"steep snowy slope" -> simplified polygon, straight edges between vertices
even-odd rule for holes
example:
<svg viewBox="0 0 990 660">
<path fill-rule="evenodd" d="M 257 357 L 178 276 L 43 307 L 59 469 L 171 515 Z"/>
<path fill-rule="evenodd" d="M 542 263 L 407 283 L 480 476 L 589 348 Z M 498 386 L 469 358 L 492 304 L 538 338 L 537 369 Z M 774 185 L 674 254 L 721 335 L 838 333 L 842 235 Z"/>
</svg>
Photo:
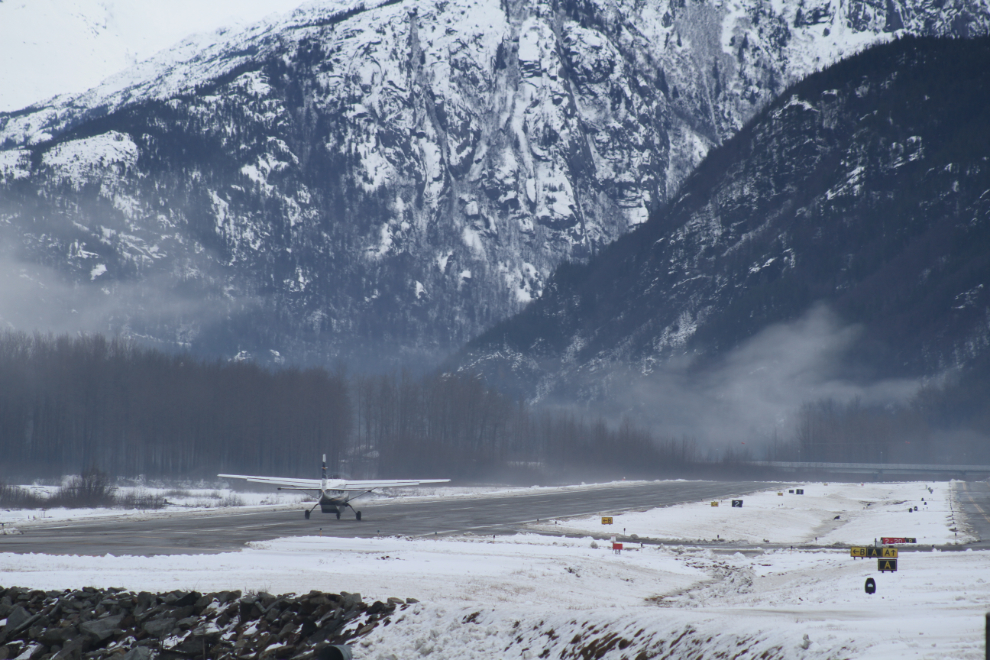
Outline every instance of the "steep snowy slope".
<svg viewBox="0 0 990 660">
<path fill-rule="evenodd" d="M 714 375 L 734 373 L 740 382 L 720 386 L 723 392 L 741 382 L 777 389 L 808 380 L 806 372 L 824 352 L 821 378 L 857 378 L 860 382 L 936 375 L 943 370 L 986 363 L 990 348 L 990 134 L 984 118 L 990 99 L 990 39 L 942 40 L 908 38 L 873 49 L 810 77 L 788 90 L 729 142 L 711 153 L 690 177 L 670 207 L 584 265 L 559 268 L 542 299 L 472 343 L 459 359 L 461 368 L 478 369 L 529 397 L 562 395 L 606 399 L 629 395 L 628 404 L 659 405 L 658 398 L 634 402 L 635 385 L 685 374 L 684 383 L 701 381 L 710 366 Z M 761 369 L 771 375 L 764 380 L 752 376 Z"/>
<path fill-rule="evenodd" d="M 0 6 L 0 111 L 12 111 L 59 94 L 78 94 L 98 84 L 102 80 L 194 34 L 203 44 L 216 38 L 206 33 L 254 22 L 266 16 L 294 10 L 302 0 L 248 0 L 199 2 L 195 0 L 7 0 Z"/>
<path fill-rule="evenodd" d="M 8 258 L 23 288 L 3 295 L 32 304 L 44 285 L 47 319 L 63 307 L 71 327 L 84 317 L 90 326 L 233 354 L 241 350 L 323 361 L 362 350 L 366 356 L 430 355 L 444 351 L 521 308 L 541 294 L 546 277 L 561 260 L 582 261 L 648 217 L 713 145 L 718 145 L 786 84 L 825 63 L 899 32 L 966 35 L 987 30 L 988 10 L 984 2 L 713 3 L 494 0 L 406 0 L 366 9 L 362 3 L 315 2 L 292 15 L 226 33 L 204 48 L 191 41 L 123 73 L 78 97 L 67 97 L 0 117 L 0 198 Z M 4 312 L 4 320 L 18 327 L 37 323 L 37 306 L 24 303 Z"/>
</svg>

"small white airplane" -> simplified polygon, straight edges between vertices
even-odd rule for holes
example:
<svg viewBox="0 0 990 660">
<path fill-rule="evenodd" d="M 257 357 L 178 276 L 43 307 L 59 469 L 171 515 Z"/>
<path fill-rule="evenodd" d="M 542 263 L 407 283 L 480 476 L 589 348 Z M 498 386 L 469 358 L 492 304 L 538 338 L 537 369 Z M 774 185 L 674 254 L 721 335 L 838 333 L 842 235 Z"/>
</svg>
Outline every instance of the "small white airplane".
<svg viewBox="0 0 990 660">
<path fill-rule="evenodd" d="M 343 509 L 349 508 L 354 512 L 357 522 L 363 518 L 361 512 L 354 509 L 350 501 L 377 488 L 414 486 L 418 485 L 449 482 L 449 479 L 403 480 L 346 480 L 327 477 L 326 457 L 324 453 L 322 467 L 322 479 L 283 478 L 226 474 L 217 474 L 221 478 L 242 479 L 246 481 L 277 486 L 279 490 L 319 491 L 320 495 L 316 504 L 310 509 L 304 511 L 305 518 L 309 519 L 313 510 L 319 505 L 323 513 L 335 513 L 339 521 Z"/>
</svg>

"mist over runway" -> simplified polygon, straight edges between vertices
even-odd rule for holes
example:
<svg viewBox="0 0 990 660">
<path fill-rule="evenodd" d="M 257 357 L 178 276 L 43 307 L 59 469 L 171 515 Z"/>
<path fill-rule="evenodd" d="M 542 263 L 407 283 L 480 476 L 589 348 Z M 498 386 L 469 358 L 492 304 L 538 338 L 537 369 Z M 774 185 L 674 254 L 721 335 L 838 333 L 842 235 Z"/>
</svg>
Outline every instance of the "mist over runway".
<svg viewBox="0 0 990 660">
<path fill-rule="evenodd" d="M 152 555 L 232 552 L 251 542 L 287 537 L 320 535 L 346 537 L 405 536 L 415 537 L 472 533 L 478 535 L 510 534 L 537 520 L 595 514 L 607 514 L 738 496 L 773 486 L 768 482 L 734 481 L 665 481 L 648 483 L 596 485 L 538 493 L 491 495 L 409 500 L 371 500 L 357 506 L 365 519 L 359 522 L 346 514 L 340 519 L 315 512 L 310 520 L 303 519 L 303 505 L 273 510 L 164 514 L 136 520 L 128 518 L 102 519 L 21 526 L 22 535 L 0 536 L 0 552 L 97 555 Z"/>
<path fill-rule="evenodd" d="M 58 555 L 85 555 L 146 556 L 235 552 L 250 543 L 302 536 L 323 536 L 344 538 L 476 536 L 507 535 L 521 532 L 568 535 L 579 533 L 561 522 L 560 528 L 545 522 L 594 515 L 615 515 L 683 504 L 697 504 L 786 489 L 791 485 L 778 482 L 730 481 L 661 481 L 587 485 L 522 492 L 504 492 L 475 495 L 355 501 L 365 520 L 356 521 L 350 511 L 338 521 L 334 515 L 315 512 L 309 521 L 302 514 L 312 504 L 302 503 L 279 507 L 155 513 L 139 516 L 112 516 L 79 520 L 19 524 L 20 534 L 0 536 L 0 552 Z M 955 518 L 949 524 L 971 532 L 968 538 L 947 544 L 935 540 L 916 546 L 903 546 L 902 551 L 928 551 L 934 542 L 941 550 L 981 549 L 990 547 L 990 483 L 980 481 L 945 484 L 955 495 Z M 759 547 L 791 547 L 797 542 L 803 547 L 833 547 L 829 542 L 793 541 L 783 542 L 712 541 L 722 529 L 713 517 L 711 529 L 690 531 L 673 521 L 663 536 L 686 544 L 747 551 Z M 582 531 L 580 535 L 608 536 L 625 534 L 622 521 L 614 526 Z M 641 537 L 637 541 L 657 543 Z M 888 533 L 878 528 L 877 534 Z"/>
</svg>

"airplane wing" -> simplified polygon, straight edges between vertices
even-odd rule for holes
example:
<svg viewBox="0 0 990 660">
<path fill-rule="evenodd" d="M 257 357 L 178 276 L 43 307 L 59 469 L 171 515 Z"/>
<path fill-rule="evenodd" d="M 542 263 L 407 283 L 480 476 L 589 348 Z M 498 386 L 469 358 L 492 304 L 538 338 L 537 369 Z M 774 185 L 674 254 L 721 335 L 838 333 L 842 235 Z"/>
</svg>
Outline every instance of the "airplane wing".
<svg viewBox="0 0 990 660">
<path fill-rule="evenodd" d="M 416 486 L 422 484 L 445 483 L 450 479 L 403 480 L 341 480 L 329 479 L 326 484 L 328 490 L 339 491 L 365 491 L 379 488 Z M 293 490 L 321 490 L 322 482 L 318 479 L 305 479 L 223 474 L 219 474 L 218 477 L 225 478 L 241 479 L 246 481 L 265 484 Z"/>
<path fill-rule="evenodd" d="M 321 490 L 321 479 L 284 478 L 226 474 L 218 474 L 217 477 L 226 478 L 241 479 L 246 481 L 284 487 L 292 489 L 307 490 Z"/>
<path fill-rule="evenodd" d="M 357 490 L 370 490 L 378 488 L 403 487 L 415 486 L 423 484 L 444 483 L 449 482 L 451 479 L 427 479 L 425 480 L 364 480 L 352 481 L 348 480 L 341 484 L 328 483 L 329 489 L 346 491 Z"/>
</svg>

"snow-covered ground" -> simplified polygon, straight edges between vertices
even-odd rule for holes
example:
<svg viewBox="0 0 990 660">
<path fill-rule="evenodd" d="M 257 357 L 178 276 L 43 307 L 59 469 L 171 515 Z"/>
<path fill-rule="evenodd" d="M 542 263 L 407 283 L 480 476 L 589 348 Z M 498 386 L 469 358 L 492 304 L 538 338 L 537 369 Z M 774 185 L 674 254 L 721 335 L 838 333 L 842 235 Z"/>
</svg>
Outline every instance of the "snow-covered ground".
<svg viewBox="0 0 990 660">
<path fill-rule="evenodd" d="M 595 548 L 589 539 L 556 539 L 530 534 L 502 539 L 347 539 L 312 537 L 260 543 L 242 552 L 203 556 L 125 557 L 67 557 L 0 555 L 0 582 L 52 590 L 93 585 L 152 590 L 193 589 L 206 592 L 232 588 L 304 593 L 312 589 L 359 592 L 367 599 L 414 597 L 423 602 L 396 618 L 395 624 L 372 633 L 355 657 L 380 659 L 422 657 L 431 648 L 437 658 L 535 658 L 549 645 L 551 658 L 616 633 L 638 653 L 687 635 L 684 649 L 711 657 L 721 650 L 747 648 L 756 657 L 768 650 L 768 657 L 979 658 L 982 613 L 990 601 L 990 552 L 905 552 L 898 574 L 877 574 L 875 562 L 849 558 L 848 552 L 780 550 L 747 556 L 680 547 L 647 546 L 615 555 L 604 543 Z M 862 588 L 867 575 L 877 579 L 878 594 L 868 597 Z M 632 657 L 616 647 L 606 658 Z"/>
<path fill-rule="evenodd" d="M 908 482 L 904 483 L 809 483 L 769 490 L 744 497 L 742 508 L 731 507 L 731 500 L 721 500 L 718 507 L 712 507 L 710 502 L 693 503 L 639 512 L 614 513 L 604 510 L 601 515 L 614 517 L 612 526 L 603 526 L 599 515 L 531 526 L 536 530 L 567 533 L 615 534 L 650 539 L 668 539 L 782 544 L 849 545 L 872 543 L 882 537 L 915 537 L 920 544 L 939 545 L 953 543 L 967 543 L 975 539 L 963 524 L 956 525 L 957 506 L 954 502 L 951 482 Z M 793 489 L 804 489 L 804 495 L 789 493 Z"/>
<path fill-rule="evenodd" d="M 355 649 L 355 657 L 382 660 L 428 657 L 456 660 L 479 658 L 761 657 L 766 658 L 982 658 L 983 613 L 990 607 L 990 551 L 902 552 L 897 574 L 878 574 L 875 560 L 852 559 L 846 549 L 765 548 L 739 553 L 675 543 L 652 545 L 630 544 L 618 555 L 603 541 L 538 534 L 494 538 L 471 536 L 437 539 L 304 537 L 256 543 L 241 552 L 199 556 L 101 557 L 0 554 L 0 584 L 59 590 L 90 585 L 152 590 L 195 589 L 203 592 L 232 589 L 303 593 L 312 589 L 359 592 L 368 600 L 395 596 L 422 600 L 395 615 L 389 625 L 373 630 Z M 618 527 L 631 516 L 659 516 L 667 537 L 733 537 L 742 528 L 755 537 L 769 538 L 779 526 L 792 538 L 812 539 L 822 520 L 849 515 L 849 537 L 864 541 L 885 533 L 947 539 L 950 520 L 931 510 L 931 521 L 913 531 L 902 525 L 922 519 L 920 496 L 934 508 L 949 497 L 948 484 L 806 484 L 806 496 L 782 496 L 792 513 L 781 523 L 776 493 L 745 497 L 742 511 L 701 503 L 615 517 Z M 868 576 L 877 580 L 877 594 L 867 596 L 862 585 Z M 744 513 L 754 511 L 743 527 L 727 515 Z M 920 505 L 918 514 L 905 512 L 913 494 Z M 694 510 L 709 515 L 707 521 L 694 519 Z M 855 504 L 876 501 L 864 510 Z"/>
</svg>

